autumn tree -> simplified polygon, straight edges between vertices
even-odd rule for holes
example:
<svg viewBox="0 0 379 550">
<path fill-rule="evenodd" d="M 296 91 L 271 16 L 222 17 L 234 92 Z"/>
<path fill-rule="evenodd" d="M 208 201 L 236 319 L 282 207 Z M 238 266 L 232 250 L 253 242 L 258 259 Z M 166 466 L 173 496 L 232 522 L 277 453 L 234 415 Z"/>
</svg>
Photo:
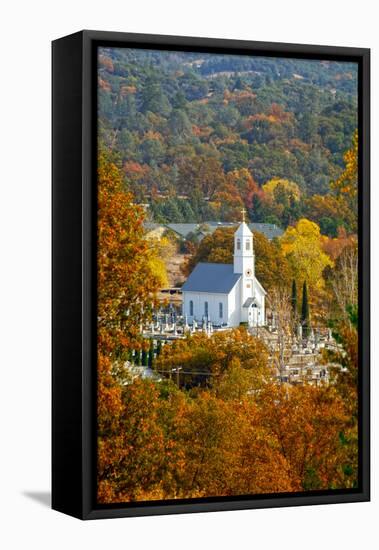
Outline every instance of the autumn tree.
<svg viewBox="0 0 379 550">
<path fill-rule="evenodd" d="M 301 194 L 299 187 L 295 182 L 281 178 L 273 178 L 262 186 L 263 195 L 262 196 L 263 203 L 267 212 L 270 212 L 270 215 L 278 218 L 284 227 L 296 221 L 300 218 L 301 210 L 300 202 Z"/>
<path fill-rule="evenodd" d="M 187 262 L 183 267 L 184 273 L 188 276 L 194 268 L 199 262 L 216 263 L 232 263 L 233 259 L 234 236 L 235 228 L 219 228 L 211 234 L 204 237 L 196 249 L 194 254 L 188 258 Z"/>
<path fill-rule="evenodd" d="M 281 453 L 287 464 L 289 476 L 298 487 L 304 490 L 330 488 L 342 488 L 347 486 L 346 473 L 344 469 L 345 461 L 349 461 L 349 454 L 346 449 L 341 443 L 341 433 L 348 427 L 349 419 L 344 403 L 334 387 L 287 386 L 268 386 L 261 392 L 257 398 L 261 413 L 261 424 L 276 440 L 281 449 Z M 350 461 L 350 465 L 354 470 L 355 464 Z"/>
<path fill-rule="evenodd" d="M 331 237 L 337 237 L 339 230 L 345 227 L 346 223 L 345 221 L 349 215 L 347 205 L 342 204 L 336 197 L 330 194 L 323 195 L 315 194 L 305 200 L 304 211 L 308 219 L 319 224 L 322 233 Z"/>
<path fill-rule="evenodd" d="M 273 353 L 273 360 L 278 373 L 280 381 L 282 381 L 285 373 L 285 367 L 288 360 L 291 355 L 291 348 L 293 333 L 293 311 L 291 302 L 291 298 L 289 290 L 282 287 L 277 287 L 272 289 L 268 297 L 268 304 L 275 320 L 276 334 L 277 336 Z"/>
<path fill-rule="evenodd" d="M 253 403 L 246 399 L 224 401 L 207 392 L 202 392 L 198 397 L 187 403 L 185 413 L 176 432 L 183 454 L 185 467 L 179 470 L 176 476 L 182 493 L 187 496 L 210 496 L 252 494 L 295 490 L 287 473 L 286 462 L 268 434 L 261 429 L 257 421 L 257 410 Z"/>
<path fill-rule="evenodd" d="M 150 272 L 154 273 L 160 287 L 163 288 L 169 286 L 169 284 L 174 282 L 169 280 L 169 275 L 167 269 L 167 262 L 176 254 L 178 247 L 176 240 L 171 236 L 170 232 L 166 232 L 163 236 L 158 236 L 156 237 L 152 234 L 147 233 L 145 238 L 148 240 L 148 251 L 147 256 Z"/>
<path fill-rule="evenodd" d="M 348 321 L 343 317 L 339 322 L 334 322 L 333 335 L 339 346 L 332 349 L 324 350 L 323 355 L 324 361 L 328 366 L 332 383 L 336 390 L 343 400 L 345 405 L 349 420 L 340 436 L 341 444 L 343 448 L 345 456 L 341 462 L 346 481 L 345 483 L 347 487 L 356 487 L 358 483 L 358 432 L 359 410 L 358 388 L 359 378 L 358 318 L 355 311 L 351 309 Z"/>
<path fill-rule="evenodd" d="M 352 146 L 344 155 L 344 159 L 345 167 L 340 177 L 331 184 L 331 188 L 335 193 L 339 202 L 346 213 L 348 213 L 348 221 L 352 231 L 357 232 L 358 212 L 358 136 L 358 131 L 355 131 L 352 141 Z"/>
<path fill-rule="evenodd" d="M 336 317 L 342 320 L 350 326 L 352 317 L 357 317 L 358 311 L 358 250 L 357 243 L 345 247 L 336 261 L 335 268 L 331 276 L 331 285 L 335 299 L 334 302 L 337 307 Z"/>
<path fill-rule="evenodd" d="M 277 178 L 273 178 L 267 182 L 261 187 L 266 197 L 272 201 L 278 203 L 283 201 L 289 203 L 291 197 L 299 202 L 301 195 L 300 190 L 298 186 L 295 182 L 290 181 L 286 179 Z"/>
<path fill-rule="evenodd" d="M 289 226 L 280 239 L 281 247 L 284 254 L 288 259 L 294 274 L 297 280 L 306 280 L 312 289 L 319 289 L 324 286 L 323 271 L 328 266 L 333 266 L 333 263 L 324 251 L 322 246 L 323 240 L 321 235 L 319 225 L 306 219 L 300 219 L 295 226 Z"/>
<path fill-rule="evenodd" d="M 289 289 L 291 283 L 292 273 L 291 265 L 283 253 L 280 243 L 277 239 L 271 241 L 264 235 L 258 232 L 254 232 L 254 237 L 253 242 L 255 257 L 255 266 L 256 276 L 268 293 L 275 288 Z"/>
<path fill-rule="evenodd" d="M 173 371 L 180 367 L 183 373 L 182 380 L 187 382 L 191 385 L 199 383 L 200 385 L 217 383 L 213 379 L 224 375 L 230 367 L 232 360 L 235 367 L 238 363 L 242 368 L 250 370 L 253 374 L 252 384 L 259 384 L 265 377 L 269 376 L 268 359 L 268 352 L 262 341 L 251 336 L 243 326 L 229 331 L 221 332 L 216 332 L 209 337 L 204 333 L 195 333 L 164 347 L 157 361 L 157 370 L 161 373 L 170 376 Z"/>
<path fill-rule="evenodd" d="M 230 182 L 227 182 L 218 189 L 213 198 L 212 204 L 218 213 L 218 218 L 228 222 L 233 222 L 240 218 L 240 212 L 244 205 L 243 199 L 236 185 Z"/>
<path fill-rule="evenodd" d="M 193 158 L 185 159 L 180 163 L 178 177 L 178 188 L 180 192 L 191 196 L 195 191 L 200 191 L 202 196 L 212 200 L 214 193 L 224 184 L 225 180 L 224 172 L 220 163 L 217 159 L 211 156 L 202 156 L 200 155 Z"/>
<path fill-rule="evenodd" d="M 100 154 L 98 169 L 98 307 L 97 311 L 98 355 L 98 427 L 99 447 L 110 445 L 119 434 L 120 420 L 124 412 L 122 389 L 114 375 L 115 365 L 119 359 L 127 358 L 130 349 L 141 349 L 144 345 L 141 339 L 140 326 L 149 318 L 155 293 L 159 285 L 159 280 L 154 272 L 150 269 L 148 244 L 144 237 L 142 209 L 133 204 L 133 196 L 124 192 L 121 173 L 105 154 Z M 118 462 L 113 453 L 99 452 L 99 500 L 106 501 L 113 494 L 110 481 L 113 477 L 112 470 Z"/>
</svg>

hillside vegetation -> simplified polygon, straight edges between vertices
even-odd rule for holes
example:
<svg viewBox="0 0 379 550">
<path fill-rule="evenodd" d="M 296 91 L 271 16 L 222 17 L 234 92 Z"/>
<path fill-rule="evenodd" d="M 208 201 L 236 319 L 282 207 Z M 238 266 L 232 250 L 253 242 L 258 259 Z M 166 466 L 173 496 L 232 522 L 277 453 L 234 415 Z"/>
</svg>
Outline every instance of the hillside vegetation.
<svg viewBox="0 0 379 550">
<path fill-rule="evenodd" d="M 350 149 L 357 124 L 357 69 L 355 64 L 287 59 L 125 49 L 103 48 L 99 51 L 98 81 L 99 134 L 101 146 L 112 152 L 123 174 L 125 188 L 132 192 L 138 202 L 149 204 L 150 219 L 160 222 L 219 220 L 234 221 L 240 219 L 240 209 L 246 207 L 251 221 L 275 223 L 285 228 L 305 216 L 318 224 L 325 235 L 336 236 L 340 226 L 353 233 L 348 217 L 338 205 L 338 189 L 330 183 L 339 180 L 345 165 L 344 152 Z"/>
</svg>

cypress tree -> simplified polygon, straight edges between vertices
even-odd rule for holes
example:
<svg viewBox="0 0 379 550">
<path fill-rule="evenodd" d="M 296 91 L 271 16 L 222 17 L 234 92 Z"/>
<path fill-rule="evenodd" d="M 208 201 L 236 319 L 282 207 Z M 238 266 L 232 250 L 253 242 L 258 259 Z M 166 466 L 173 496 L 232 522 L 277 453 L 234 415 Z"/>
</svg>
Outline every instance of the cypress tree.
<svg viewBox="0 0 379 550">
<path fill-rule="evenodd" d="M 151 369 L 153 367 L 154 359 L 154 341 L 152 338 L 150 341 L 150 346 L 148 356 L 148 365 Z"/>
<path fill-rule="evenodd" d="M 157 354 L 157 358 L 160 355 L 162 347 L 162 343 L 161 340 L 158 340 L 157 344 L 157 348 L 156 352 Z"/>
<path fill-rule="evenodd" d="M 142 366 L 147 366 L 147 352 L 144 348 L 142 351 Z"/>
<path fill-rule="evenodd" d="M 293 312 L 293 314 L 296 319 L 297 316 L 298 305 L 297 296 L 297 288 L 296 281 L 297 280 L 293 279 L 292 284 L 292 292 L 291 301 Z"/>
<path fill-rule="evenodd" d="M 139 350 L 136 351 L 137 358 L 136 362 L 137 366 L 141 366 L 141 351 Z"/>
<path fill-rule="evenodd" d="M 306 281 L 304 281 L 303 286 L 302 302 L 301 315 L 301 320 L 303 328 L 303 333 L 304 337 L 307 337 L 309 333 L 310 324 L 309 323 L 309 311 L 308 294 Z"/>
</svg>

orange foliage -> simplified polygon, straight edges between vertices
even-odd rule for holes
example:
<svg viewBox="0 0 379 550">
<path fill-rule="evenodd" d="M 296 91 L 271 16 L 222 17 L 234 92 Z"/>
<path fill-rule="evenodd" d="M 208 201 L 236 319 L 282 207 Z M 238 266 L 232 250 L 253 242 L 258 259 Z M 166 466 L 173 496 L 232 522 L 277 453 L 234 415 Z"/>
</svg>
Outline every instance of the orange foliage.
<svg viewBox="0 0 379 550">
<path fill-rule="evenodd" d="M 120 93 L 123 97 L 130 94 L 134 94 L 137 92 L 137 88 L 134 86 L 133 86 L 124 85 L 120 87 Z"/>
<path fill-rule="evenodd" d="M 104 90 L 108 92 L 112 91 L 111 90 L 111 86 L 108 81 L 103 80 L 100 76 L 98 79 L 98 84 L 99 88 Z"/>
<path fill-rule="evenodd" d="M 108 72 L 112 73 L 114 72 L 114 68 L 112 59 L 107 56 L 100 54 L 98 57 L 99 66 L 105 68 Z"/>
<path fill-rule="evenodd" d="M 149 256 L 148 244 L 144 237 L 142 210 L 132 203 L 132 196 L 123 192 L 121 175 L 117 167 L 100 155 L 98 171 L 98 345 L 98 442 L 99 446 L 98 465 L 99 498 L 109 499 L 114 497 L 110 484 L 111 472 L 125 450 L 118 444 L 120 422 L 125 409 L 122 399 L 122 388 L 115 378 L 112 372 L 114 365 L 122 356 L 125 351 L 141 346 L 140 324 L 148 318 L 155 292 L 159 284 L 156 275 L 150 271 L 148 262 Z"/>
<path fill-rule="evenodd" d="M 335 238 L 330 238 L 323 236 L 322 247 L 325 253 L 334 261 L 339 257 L 342 252 L 346 247 L 351 246 L 357 243 L 357 239 L 356 235 L 347 235 L 346 231 L 342 226 L 338 230 L 338 236 Z"/>
</svg>

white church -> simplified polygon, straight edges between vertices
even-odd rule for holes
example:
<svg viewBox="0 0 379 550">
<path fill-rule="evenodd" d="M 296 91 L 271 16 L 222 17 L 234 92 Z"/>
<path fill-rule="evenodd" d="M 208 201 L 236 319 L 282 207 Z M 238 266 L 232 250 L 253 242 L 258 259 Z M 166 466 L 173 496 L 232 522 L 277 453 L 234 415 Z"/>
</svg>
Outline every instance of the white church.
<svg viewBox="0 0 379 550">
<path fill-rule="evenodd" d="M 191 325 L 195 321 L 200 323 L 206 321 L 210 322 L 213 326 L 238 327 L 242 321 L 252 327 L 265 325 L 265 300 L 266 292 L 255 276 L 255 261 L 253 245 L 253 235 L 243 218 L 243 222 L 239 226 L 234 236 L 234 264 L 198 263 L 182 287 L 183 299 L 183 314 Z"/>
</svg>

